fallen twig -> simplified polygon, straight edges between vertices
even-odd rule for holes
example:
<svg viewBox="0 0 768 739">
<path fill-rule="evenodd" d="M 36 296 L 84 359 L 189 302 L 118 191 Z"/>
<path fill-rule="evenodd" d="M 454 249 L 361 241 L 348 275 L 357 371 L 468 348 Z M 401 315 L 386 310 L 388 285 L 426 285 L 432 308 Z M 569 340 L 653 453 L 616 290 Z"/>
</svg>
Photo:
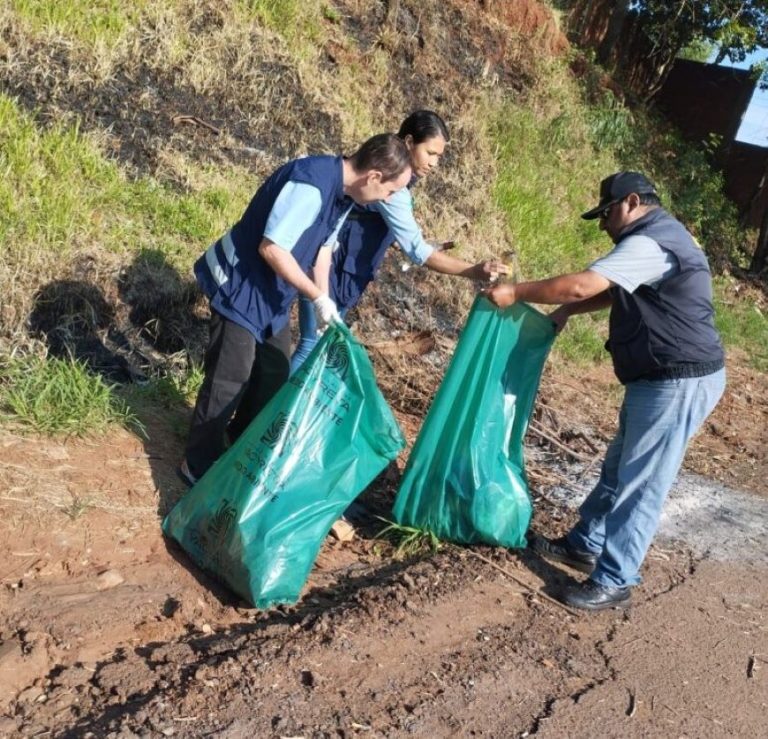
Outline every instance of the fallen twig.
<svg viewBox="0 0 768 739">
<path fill-rule="evenodd" d="M 538 436 L 548 441 L 565 452 L 574 459 L 587 463 L 592 462 L 592 458 L 575 451 L 571 449 L 546 431 L 538 424 L 532 421 L 529 427 L 532 432 Z"/>
<path fill-rule="evenodd" d="M 193 124 L 207 129 L 217 135 L 221 133 L 220 129 L 195 116 L 187 115 L 177 115 L 172 118 L 172 123 L 175 125 L 182 124 Z"/>
<path fill-rule="evenodd" d="M 637 705 L 635 694 L 633 691 L 629 691 L 629 706 L 627 710 L 626 715 L 630 718 L 634 716 L 636 711 Z"/>
<path fill-rule="evenodd" d="M 598 452 L 592 458 L 581 472 L 577 478 L 579 482 L 583 480 L 592 470 L 595 465 L 601 460 L 604 455 L 604 452 Z"/>
<path fill-rule="evenodd" d="M 539 588 L 532 586 L 484 556 L 472 550 L 466 549 L 468 553 L 478 558 L 496 569 L 515 582 L 520 585 L 533 594 L 541 597 L 549 603 L 554 605 L 570 614 L 574 616 L 580 616 L 583 615 L 553 598 L 545 593 Z"/>
</svg>

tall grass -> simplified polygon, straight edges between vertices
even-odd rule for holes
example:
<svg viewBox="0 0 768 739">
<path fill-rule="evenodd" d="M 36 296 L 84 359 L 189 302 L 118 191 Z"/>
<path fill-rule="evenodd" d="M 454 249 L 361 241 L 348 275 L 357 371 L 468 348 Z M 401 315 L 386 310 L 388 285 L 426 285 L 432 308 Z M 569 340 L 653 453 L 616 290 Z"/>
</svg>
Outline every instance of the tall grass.
<svg viewBox="0 0 768 739">
<path fill-rule="evenodd" d="M 128 2 L 121 0 L 90 0 L 86 2 L 79 0 L 9 0 L 11 11 L 18 17 L 25 20 L 34 32 L 74 37 L 89 44 L 100 43 L 108 45 L 114 45 L 127 30 L 133 26 L 143 9 L 149 4 L 147 0 L 132 0 Z"/>
<path fill-rule="evenodd" d="M 605 250 L 605 238 L 593 223 L 585 223 L 578 215 L 593 205 L 600 179 L 617 167 L 611 151 L 594 151 L 590 139 L 589 110 L 580 104 L 577 89 L 563 76 L 567 73 L 554 65 L 552 70 L 526 106 L 505 103 L 491 116 L 489 132 L 496 145 L 498 174 L 493 188 L 494 201 L 504 212 L 519 255 L 523 276 L 528 279 L 538 279 L 554 274 L 583 268 L 586 261 Z M 548 85 L 553 81 L 559 80 L 556 92 Z"/>
<path fill-rule="evenodd" d="M 193 403 L 201 386 L 204 377 L 202 367 L 194 364 L 186 373 L 170 373 L 160 377 L 153 378 L 143 386 L 132 386 L 126 395 L 132 403 L 138 402 L 167 409 L 179 408 Z"/>
<path fill-rule="evenodd" d="M 327 3 L 311 2 L 303 2 L 299 0 L 237 0 L 237 4 L 245 20 L 254 20 L 279 34 L 287 41 L 291 50 L 299 60 L 315 59 L 324 39 L 323 21 L 335 19 L 334 11 Z"/>
<path fill-rule="evenodd" d="M 40 284 L 69 276 L 70 260 L 85 252 L 96 255 L 99 263 L 106 268 L 110 252 L 125 262 L 148 249 L 164 256 L 168 263 L 184 273 L 204 248 L 240 214 L 251 193 L 250 180 L 235 168 L 225 175 L 211 170 L 210 182 L 193 192 L 181 192 L 150 177 L 132 179 L 117 163 L 107 158 L 94 140 L 80 132 L 77 126 L 55 125 L 43 130 L 12 98 L 0 95 L 0 235 L 5 250 L 1 272 L 8 308 L 0 313 L 0 336 L 19 336 Z M 10 360 L 3 366 L 2 399 L 4 418 L 14 416 L 21 427 L 41 433 L 83 435 L 115 422 L 137 428 L 135 417 L 104 381 L 89 374 L 83 363 L 54 359 L 42 360 L 31 358 Z M 204 170 L 199 178 L 205 183 Z"/>
<path fill-rule="evenodd" d="M 768 311 L 761 309 L 756 301 L 747 297 L 743 299 L 734 296 L 733 280 L 725 275 L 715 279 L 715 295 L 716 325 L 726 346 L 737 347 L 746 353 L 752 366 L 763 372 L 768 372 Z"/>
<path fill-rule="evenodd" d="M 141 431 L 141 425 L 122 400 L 114 393 L 114 387 L 105 383 L 102 378 L 91 373 L 83 362 L 67 359 L 29 357 L 19 359 L 9 358 L 0 363 L 0 415 L 27 430 L 48 435 L 85 435 L 99 432 L 116 423 Z"/>
<path fill-rule="evenodd" d="M 12 98 L 0 95 L 0 216 L 0 238 L 11 256 L 17 255 L 26 260 L 43 250 L 65 257 L 74 247 L 94 246 L 120 254 L 132 253 L 143 248 L 160 249 L 184 266 L 241 211 L 248 197 L 247 182 L 236 170 L 222 186 L 221 176 L 211 177 L 212 183 L 196 192 L 182 193 L 151 178 L 130 179 L 117 163 L 106 158 L 94 141 L 80 133 L 77 126 L 56 125 L 41 131 L 31 115 L 22 111 Z"/>
</svg>

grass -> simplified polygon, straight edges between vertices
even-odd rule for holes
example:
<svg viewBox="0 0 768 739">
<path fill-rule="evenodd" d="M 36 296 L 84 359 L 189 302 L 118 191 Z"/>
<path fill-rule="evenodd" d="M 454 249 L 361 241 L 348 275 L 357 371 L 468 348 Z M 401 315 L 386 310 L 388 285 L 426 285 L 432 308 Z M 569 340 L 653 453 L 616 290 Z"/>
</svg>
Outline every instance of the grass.
<svg viewBox="0 0 768 739">
<path fill-rule="evenodd" d="M 148 428 L 152 428 L 160 417 L 166 428 L 182 441 L 186 440 L 189 429 L 189 420 L 185 411 L 193 406 L 203 379 L 202 366 L 194 365 L 187 373 L 176 373 L 170 372 L 162 376 L 151 378 L 146 384 L 140 385 L 131 384 L 119 390 L 119 396 L 125 403 L 131 414 L 138 418 Z"/>
<path fill-rule="evenodd" d="M 596 314 L 575 316 L 570 318 L 564 331 L 556 338 L 555 349 L 560 356 L 567 361 L 582 366 L 592 364 L 597 364 L 610 361 L 609 355 L 604 346 L 608 334 L 607 319 L 607 310 Z"/>
<path fill-rule="evenodd" d="M 507 103 L 500 106 L 490 120 L 488 132 L 496 147 L 498 173 L 493 188 L 494 203 L 503 212 L 518 254 L 522 279 L 533 280 L 582 269 L 611 246 L 595 224 L 579 219 L 579 214 L 592 205 L 600 178 L 619 167 L 607 142 L 619 140 L 623 134 L 624 118 L 614 110 L 602 118 L 595 110 L 582 105 L 578 88 L 558 65 L 553 65 L 546 85 L 537 88 L 531 101 L 524 106 Z M 608 360 L 603 348 L 605 319 L 600 315 L 574 317 L 557 340 L 554 350 L 563 358 L 580 364 Z M 595 140 L 607 145 L 601 149 L 595 149 Z"/>
<path fill-rule="evenodd" d="M 0 414 L 28 431 L 52 436 L 61 435 L 83 436 L 100 432 L 115 423 L 140 431 L 142 427 L 136 417 L 116 394 L 114 386 L 109 385 L 100 377 L 91 373 L 83 362 L 67 359 L 28 357 L 4 359 L 0 379 Z"/>
<path fill-rule="evenodd" d="M 375 537 L 389 541 L 395 548 L 395 558 L 408 558 L 428 553 L 436 553 L 441 549 L 442 543 L 435 534 L 430 531 L 406 526 L 381 518 L 383 522 L 387 524 Z"/>
<path fill-rule="evenodd" d="M 300 0 L 236 0 L 246 22 L 253 20 L 275 32 L 287 42 L 291 51 L 298 60 L 305 61 L 315 59 L 325 38 L 323 21 L 334 23 L 338 22 L 338 14 L 328 3 L 304 2 Z"/>
<path fill-rule="evenodd" d="M 125 393 L 131 404 L 138 402 L 170 410 L 192 404 L 196 397 L 203 380 L 203 371 L 201 365 L 194 365 L 186 374 L 167 374 L 161 377 L 152 378 L 145 386 L 131 386 Z"/>
<path fill-rule="evenodd" d="M 202 244 L 212 239 L 240 211 L 247 196 L 233 182 L 229 189 L 217 184 L 193 193 L 181 193 L 150 178 L 129 179 L 116 162 L 107 159 L 92 140 L 80 133 L 77 126 L 55 125 L 47 130 L 41 130 L 30 115 L 22 111 L 14 100 L 0 95 L 0 171 L 5 174 L 0 180 L 0 237 L 11 253 L 22 254 L 27 260 L 31 252 L 52 251 L 63 257 L 76 246 L 95 244 L 108 251 L 124 253 L 143 248 L 158 247 L 170 255 L 180 257 L 189 265 L 189 241 Z M 233 194 L 242 196 L 235 206 Z"/>
<path fill-rule="evenodd" d="M 538 279 L 555 274 L 582 269 L 587 261 L 605 250 L 605 238 L 594 224 L 584 222 L 577 216 L 593 204 L 600 179 L 618 167 L 610 147 L 596 149 L 593 145 L 593 136 L 606 137 L 605 126 L 594 123 L 594 112 L 582 104 L 577 86 L 567 78 L 567 70 L 552 64 L 548 76 L 538 85 L 526 106 L 505 102 L 491 115 L 488 132 L 495 145 L 497 162 L 497 176 L 493 186 L 494 203 L 503 211 L 518 252 L 522 273 L 525 279 Z"/>
<path fill-rule="evenodd" d="M 148 4 L 147 0 L 134 0 L 127 2 L 120 0 L 90 0 L 86 2 L 79 0 L 10 0 L 10 10 L 18 17 L 25 20 L 34 32 L 73 37 L 90 44 L 101 43 L 110 46 L 116 44 L 124 34 L 137 20 L 141 12 Z"/>
<path fill-rule="evenodd" d="M 761 307 L 760 302 L 752 298 L 734 299 L 733 280 L 725 276 L 716 278 L 714 286 L 715 292 L 716 324 L 726 347 L 737 347 L 743 350 L 749 358 L 750 364 L 756 369 L 762 372 L 768 372 L 768 312 L 765 308 L 766 302 L 763 298 Z"/>
</svg>

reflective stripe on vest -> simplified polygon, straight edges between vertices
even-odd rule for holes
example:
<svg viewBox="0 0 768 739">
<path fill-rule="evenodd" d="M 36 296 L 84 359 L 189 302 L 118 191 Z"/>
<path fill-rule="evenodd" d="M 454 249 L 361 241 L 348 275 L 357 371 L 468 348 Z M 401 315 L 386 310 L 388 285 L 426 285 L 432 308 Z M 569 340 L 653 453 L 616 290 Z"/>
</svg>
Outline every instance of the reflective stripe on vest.
<svg viewBox="0 0 768 739">
<path fill-rule="evenodd" d="M 229 279 L 226 270 L 222 267 L 222 263 L 228 264 L 229 268 L 234 268 L 238 263 L 238 258 L 236 254 L 230 231 L 228 231 L 221 239 L 210 246 L 206 251 L 205 258 L 210 274 L 219 287 L 225 284 Z"/>
</svg>

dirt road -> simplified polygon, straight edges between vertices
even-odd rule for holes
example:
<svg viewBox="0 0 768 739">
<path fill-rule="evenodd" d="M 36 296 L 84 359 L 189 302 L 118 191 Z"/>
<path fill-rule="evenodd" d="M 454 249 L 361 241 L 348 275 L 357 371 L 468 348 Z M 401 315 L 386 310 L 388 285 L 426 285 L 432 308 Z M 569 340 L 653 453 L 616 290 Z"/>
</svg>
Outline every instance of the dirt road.
<svg viewBox="0 0 768 739">
<path fill-rule="evenodd" d="M 702 478 L 686 477 L 668 506 L 665 535 L 652 550 L 631 611 L 574 616 L 537 593 L 562 583 L 572 574 L 523 552 L 452 547 L 419 561 L 392 561 L 390 551 L 367 530 L 351 545 L 328 541 L 300 605 L 261 613 L 249 608 L 195 570 L 178 550 L 161 539 L 157 524 L 156 487 L 159 476 L 167 496 L 180 495 L 168 460 L 149 459 L 140 442 L 128 434 L 118 434 L 106 444 L 46 445 L 47 483 L 27 505 L 13 502 L 40 465 L 40 445 L 14 436 L 2 439 L 6 457 L 14 462 L 5 471 L 0 651 L 0 736 L 225 736 L 229 737 L 432 736 L 761 736 L 768 699 L 768 567 L 765 544 L 768 504 L 762 497 L 708 485 Z M 553 490 L 537 507 L 537 526 L 554 532 L 566 524 L 578 493 Z M 109 496 L 71 499 L 77 469 Z"/>
</svg>

